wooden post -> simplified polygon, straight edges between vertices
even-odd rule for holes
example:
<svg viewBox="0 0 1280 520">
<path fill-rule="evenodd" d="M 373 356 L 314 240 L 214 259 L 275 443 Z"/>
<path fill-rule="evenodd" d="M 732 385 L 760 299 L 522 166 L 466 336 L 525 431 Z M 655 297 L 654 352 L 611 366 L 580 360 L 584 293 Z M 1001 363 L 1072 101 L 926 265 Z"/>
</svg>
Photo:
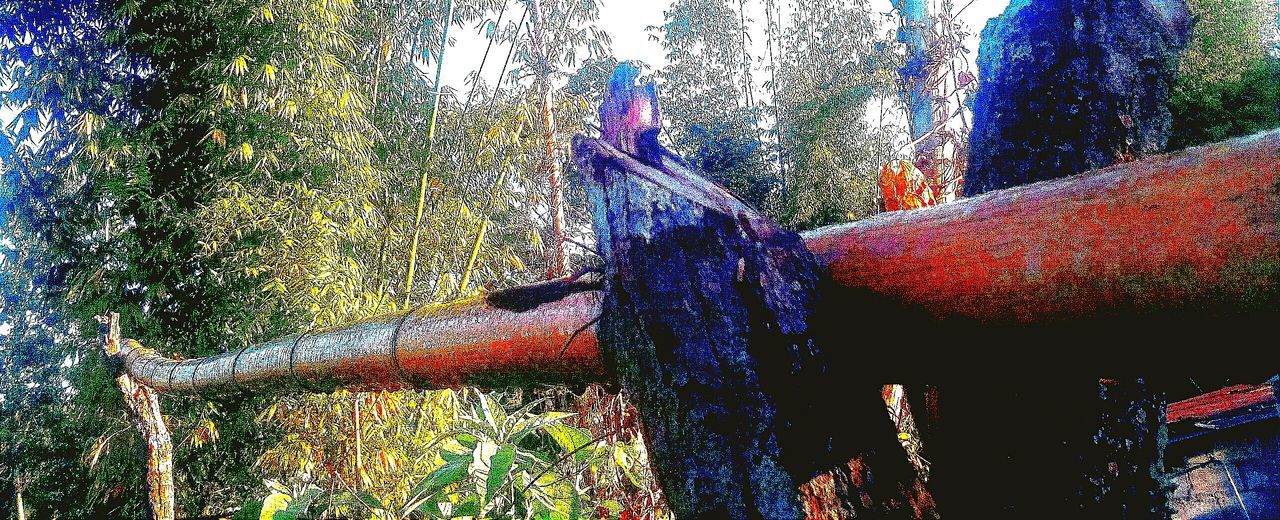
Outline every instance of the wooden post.
<svg viewBox="0 0 1280 520">
<path fill-rule="evenodd" d="M 24 504 L 23 499 L 23 489 L 20 487 L 15 487 L 16 493 L 17 520 L 26 520 L 26 516 Z"/>
<path fill-rule="evenodd" d="M 547 255 L 548 277 L 563 276 L 567 269 L 564 205 L 559 152 L 555 138 L 556 128 L 553 97 L 550 84 L 551 64 L 546 47 L 544 29 L 544 18 L 540 0 L 532 0 L 529 4 L 533 26 L 530 33 L 537 75 L 536 82 L 543 120 L 544 141 L 546 154 L 544 160 L 547 166 L 549 187 L 549 208 L 553 239 Z"/>
<path fill-rule="evenodd" d="M 175 500 L 173 476 L 173 459 L 171 435 L 165 423 L 159 404 L 158 394 L 153 389 L 137 382 L 124 370 L 119 370 L 115 378 L 118 386 L 121 391 L 131 418 L 141 434 L 146 448 L 148 468 L 147 479 L 151 516 L 152 520 L 173 520 L 175 512 L 174 506 Z M 119 314 L 112 312 L 105 319 L 99 316 L 99 321 L 106 325 L 104 349 L 109 358 L 120 354 L 122 341 L 127 342 L 132 351 L 144 348 L 135 341 L 129 339 L 121 340 Z"/>
<path fill-rule="evenodd" d="M 932 501 L 898 443 L 879 394 L 880 381 L 851 382 L 826 351 L 836 345 L 817 311 L 822 271 L 798 235 L 775 226 L 728 192 L 697 174 L 656 142 L 660 119 L 653 86 L 635 88 L 636 68 L 619 66 L 601 112 L 603 139 L 577 138 L 574 144 L 575 160 L 584 175 L 600 249 L 605 259 L 604 298 L 597 334 L 605 364 L 615 375 L 640 413 L 655 471 L 669 504 L 678 517 L 786 518 L 825 517 L 935 518 Z M 831 396 L 840 395 L 839 413 L 860 423 L 857 432 L 836 432 L 830 425 Z"/>
</svg>

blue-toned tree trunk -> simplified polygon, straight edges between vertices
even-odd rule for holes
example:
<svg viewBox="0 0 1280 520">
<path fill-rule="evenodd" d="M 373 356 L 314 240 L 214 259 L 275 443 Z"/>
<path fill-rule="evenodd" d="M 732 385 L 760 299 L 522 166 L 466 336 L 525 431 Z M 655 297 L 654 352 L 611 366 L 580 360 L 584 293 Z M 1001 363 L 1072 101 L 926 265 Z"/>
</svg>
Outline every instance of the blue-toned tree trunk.
<svg viewBox="0 0 1280 520">
<path fill-rule="evenodd" d="M 601 111 L 603 139 L 578 138 L 573 145 L 576 164 L 585 177 L 599 249 L 605 261 L 603 312 L 597 332 L 605 361 L 640 412 L 654 468 L 670 507 L 680 517 L 780 518 L 825 517 L 934 518 L 932 502 L 898 444 L 879 395 L 880 381 L 859 382 L 836 376 L 827 334 L 816 311 L 821 279 L 816 261 L 797 234 L 778 228 L 722 188 L 702 178 L 657 143 L 659 115 L 652 86 L 634 88 L 635 69 L 625 65 L 618 69 Z M 834 470 L 835 492 L 820 496 L 799 490 L 810 478 Z M 841 416 L 860 423 L 853 433 L 835 425 Z M 857 459 L 857 475 L 851 475 L 849 459 Z"/>
<path fill-rule="evenodd" d="M 905 87 L 910 130 L 912 141 L 917 140 L 932 130 L 934 124 L 933 117 L 933 97 L 927 86 L 928 74 L 928 60 L 926 44 L 926 36 L 932 24 L 927 8 L 927 0 L 892 0 L 892 5 L 900 12 L 901 24 L 897 39 L 906 46 L 907 58 L 905 65 L 899 71 Z M 917 145 L 917 149 L 925 149 L 927 145 L 926 140 Z"/>
</svg>

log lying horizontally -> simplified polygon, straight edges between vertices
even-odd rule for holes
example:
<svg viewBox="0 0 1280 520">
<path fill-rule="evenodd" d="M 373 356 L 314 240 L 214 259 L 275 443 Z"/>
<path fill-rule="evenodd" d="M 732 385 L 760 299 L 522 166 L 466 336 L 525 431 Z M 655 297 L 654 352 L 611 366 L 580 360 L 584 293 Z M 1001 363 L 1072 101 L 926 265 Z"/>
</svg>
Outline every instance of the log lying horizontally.
<svg viewBox="0 0 1280 520">
<path fill-rule="evenodd" d="M 291 336 L 246 349 L 203 358 L 174 361 L 132 342 L 121 350 L 126 370 L 138 380 L 162 392 L 211 396 L 240 393 L 330 392 L 341 388 L 359 390 L 407 388 L 498 387 L 550 383 L 596 382 L 605 380 L 592 322 L 599 315 L 599 292 L 573 284 L 560 284 L 554 289 L 529 291 L 538 297 L 567 288 L 565 297 L 538 305 L 534 311 L 522 312 L 528 303 L 520 299 L 503 300 L 503 293 L 424 308 L 404 314 L 382 316 L 341 327 Z"/>
<path fill-rule="evenodd" d="M 875 301 L 885 314 L 900 309 L 937 322 L 996 326 L 1043 323 L 1078 324 L 1119 317 L 1180 318 L 1186 315 L 1280 317 L 1280 130 L 1056 180 L 995 192 L 933 208 L 884 214 L 862 221 L 805 232 L 805 241 L 836 285 Z M 124 351 L 126 369 L 134 378 L 163 392 L 213 394 L 218 393 L 416 387 L 497 386 L 604 379 L 592 323 L 599 311 L 599 294 L 585 284 L 552 285 L 547 288 L 492 295 L 281 340 L 204 359 L 173 361 L 144 350 Z"/>
</svg>

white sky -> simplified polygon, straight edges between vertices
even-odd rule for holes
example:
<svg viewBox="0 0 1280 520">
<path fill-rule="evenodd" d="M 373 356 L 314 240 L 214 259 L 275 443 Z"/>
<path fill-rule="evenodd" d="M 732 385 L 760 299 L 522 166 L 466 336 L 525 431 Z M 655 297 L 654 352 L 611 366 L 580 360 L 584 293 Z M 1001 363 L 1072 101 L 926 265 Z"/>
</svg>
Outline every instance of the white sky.
<svg viewBox="0 0 1280 520">
<path fill-rule="evenodd" d="M 613 55 L 620 60 L 641 60 L 656 69 L 666 64 L 664 54 L 659 43 L 651 39 L 646 27 L 661 25 L 665 11 L 671 6 L 671 0 L 600 0 L 601 6 L 597 27 L 610 34 L 613 40 Z M 487 42 L 483 34 L 470 26 L 456 33 L 456 46 L 449 49 L 442 77 L 443 83 L 462 92 L 466 91 L 465 78 L 481 61 Z M 989 18 L 999 15 L 1008 4 L 1008 0 L 952 0 L 960 8 L 969 3 L 959 17 L 972 35 L 968 43 L 971 59 L 976 59 L 979 33 Z M 752 30 L 751 46 L 753 56 L 766 56 L 764 20 L 764 1 L 750 0 L 746 4 L 748 22 Z M 502 66 L 501 60 L 505 57 L 505 46 L 500 53 L 496 45 L 483 74 L 486 85 L 493 85 Z M 890 0 L 870 0 L 872 10 L 886 14 L 892 10 Z M 791 5 L 784 0 L 779 2 L 784 22 L 789 20 Z M 508 14 L 522 12 L 515 1 L 508 8 Z M 763 81 L 764 74 L 755 74 L 758 83 Z M 764 96 L 762 85 L 758 85 L 759 95 Z"/>
<path fill-rule="evenodd" d="M 659 43 L 651 39 L 646 27 L 660 25 L 663 21 L 663 13 L 671 4 L 671 0 L 602 0 L 597 27 L 611 35 L 613 55 L 620 60 L 640 60 L 657 69 L 665 64 L 665 57 Z M 456 46 L 450 49 L 446 58 L 446 67 L 442 74 L 444 83 L 460 92 L 466 92 L 465 78 L 480 63 L 487 43 L 483 32 L 471 27 L 455 28 Z M 972 34 L 968 46 L 971 51 L 970 58 L 976 59 L 979 33 L 989 18 L 999 15 L 1008 4 L 1008 0 L 972 0 L 959 17 Z M 763 19 L 764 18 L 763 0 L 751 0 L 746 3 L 749 23 L 752 27 L 752 53 L 756 56 L 766 56 Z M 485 84 L 493 85 L 501 68 L 505 52 L 495 46 L 484 72 Z M 872 9 L 878 12 L 891 12 L 890 0 L 870 0 Z M 0 124 L 7 124 L 16 112 L 16 107 L 0 107 Z M 789 15 L 790 3 L 781 1 L 784 23 Z M 506 11 L 510 14 L 521 12 L 517 2 L 513 1 Z M 763 82 L 764 74 L 755 74 L 759 81 Z M 964 0 L 957 0 L 955 5 L 964 6 Z M 761 96 L 765 95 L 762 86 L 758 86 Z"/>
</svg>

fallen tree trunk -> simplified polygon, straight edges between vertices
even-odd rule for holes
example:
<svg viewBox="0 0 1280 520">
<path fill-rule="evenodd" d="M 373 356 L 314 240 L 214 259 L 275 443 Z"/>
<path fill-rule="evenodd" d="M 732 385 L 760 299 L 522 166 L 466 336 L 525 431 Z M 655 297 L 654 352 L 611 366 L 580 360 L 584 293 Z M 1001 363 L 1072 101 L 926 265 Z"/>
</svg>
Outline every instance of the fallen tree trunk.
<svg viewBox="0 0 1280 520">
<path fill-rule="evenodd" d="M 363 390 L 409 388 L 504 387 L 551 383 L 582 383 L 606 381 L 595 337 L 594 321 L 599 315 L 600 296 L 593 283 L 559 280 L 436 306 L 421 308 L 402 314 L 377 317 L 341 327 L 307 332 L 241 350 L 203 358 L 173 361 L 159 356 L 153 351 L 124 344 L 120 354 L 129 373 L 148 386 L 163 392 L 211 397 L 247 393 L 330 392 L 339 389 Z"/>
<path fill-rule="evenodd" d="M 1004 339 L 987 345 L 991 356 L 1025 357 L 1025 338 L 1085 338 L 1074 353 L 1054 362 L 1103 373 L 1098 360 L 1107 360 L 1111 372 L 1131 371 L 1111 343 L 1094 341 L 1108 326 L 1134 338 L 1220 335 L 1224 321 L 1259 323 L 1280 318 L 1280 130 L 1055 180 L 990 193 L 934 208 L 887 213 L 859 222 L 828 227 L 801 234 L 835 288 L 821 306 L 889 330 L 1000 331 Z M 207 358 L 177 361 L 121 346 L 127 372 L 140 382 L 164 392 L 210 395 L 222 393 L 414 387 L 489 386 L 604 380 L 593 323 L 599 313 L 599 294 L 591 283 L 563 280 L 288 338 Z M 965 349 L 941 349 L 909 368 L 897 360 L 864 358 L 887 383 L 942 374 L 972 354 Z M 1131 361 L 1163 354 L 1157 341 L 1129 344 Z M 1187 370 L 1211 368 L 1214 361 L 1201 357 Z M 1118 340 L 1114 330 L 1102 337 Z"/>
</svg>

